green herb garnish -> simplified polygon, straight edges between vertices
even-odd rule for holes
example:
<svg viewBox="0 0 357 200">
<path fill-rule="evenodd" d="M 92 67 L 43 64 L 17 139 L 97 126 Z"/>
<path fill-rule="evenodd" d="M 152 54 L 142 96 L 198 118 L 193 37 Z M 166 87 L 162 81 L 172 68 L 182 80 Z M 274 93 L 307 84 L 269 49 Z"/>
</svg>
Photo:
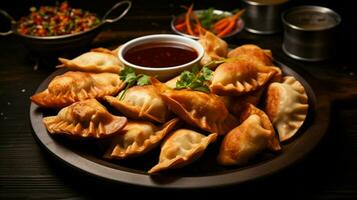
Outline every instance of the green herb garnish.
<svg viewBox="0 0 357 200">
<path fill-rule="evenodd" d="M 181 73 L 180 77 L 176 83 L 176 85 L 175 89 L 181 89 L 188 88 L 190 89 L 208 93 L 210 92 L 209 87 L 209 82 L 212 78 L 213 76 L 213 72 L 209 67 L 209 66 L 221 64 L 227 62 L 232 62 L 237 60 L 237 58 L 227 58 L 220 60 L 212 61 L 204 65 L 201 69 L 201 71 L 197 66 L 193 67 L 191 72 L 186 70 Z"/>
<path fill-rule="evenodd" d="M 176 83 L 176 89 L 181 89 L 188 88 L 190 89 L 208 93 L 210 92 L 208 85 L 208 83 L 211 79 L 213 75 L 211 70 L 206 66 L 202 67 L 201 71 L 196 65 L 194 68 L 193 66 L 192 72 L 186 70 L 182 72 L 179 79 Z"/>
<path fill-rule="evenodd" d="M 138 75 L 139 78 L 137 80 L 137 85 L 142 86 L 147 85 L 151 83 L 150 79 L 151 77 L 147 75 L 141 74 Z"/>
<path fill-rule="evenodd" d="M 133 68 L 129 67 L 125 67 L 120 73 L 119 75 L 121 80 L 128 84 L 127 85 L 124 90 L 120 92 L 118 96 L 121 101 L 124 97 L 128 89 L 132 86 L 136 84 L 140 86 L 147 85 L 151 83 L 150 80 L 150 76 L 144 74 L 140 74 L 136 75 L 135 71 Z"/>
</svg>

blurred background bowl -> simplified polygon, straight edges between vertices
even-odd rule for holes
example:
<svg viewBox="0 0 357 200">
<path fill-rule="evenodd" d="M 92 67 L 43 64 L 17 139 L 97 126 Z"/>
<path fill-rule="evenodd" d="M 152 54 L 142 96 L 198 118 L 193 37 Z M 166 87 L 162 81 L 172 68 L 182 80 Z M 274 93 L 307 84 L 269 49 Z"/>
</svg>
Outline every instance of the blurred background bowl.
<svg viewBox="0 0 357 200">
<path fill-rule="evenodd" d="M 89 30 L 77 33 L 63 35 L 57 36 L 35 36 L 22 34 L 18 32 L 17 21 L 12 17 L 5 11 L 0 9 L 0 14 L 4 16 L 10 20 L 11 24 L 11 30 L 4 32 L 0 32 L 1 36 L 15 35 L 15 37 L 21 41 L 30 51 L 32 54 L 40 56 L 51 55 L 55 55 L 61 52 L 69 51 L 75 49 L 88 45 L 106 26 L 116 22 L 125 16 L 130 9 L 132 4 L 131 1 L 120 1 L 111 8 L 101 17 L 96 13 L 100 20 L 100 24 L 94 27 Z M 121 10 L 117 13 L 115 18 L 108 18 L 113 15 L 116 10 Z"/>
<path fill-rule="evenodd" d="M 196 39 L 196 40 L 200 38 L 197 36 L 190 35 L 182 32 L 176 29 L 175 26 L 177 22 L 178 21 L 184 18 L 185 14 L 186 13 L 184 13 L 177 16 L 173 16 L 171 23 L 171 28 L 175 33 L 189 38 Z M 242 18 L 239 18 L 235 27 L 233 31 L 230 33 L 220 38 L 224 39 L 229 38 L 237 34 L 242 31 L 245 25 L 245 24 Z M 216 14 L 220 15 L 223 14 L 229 16 L 233 15 L 231 12 L 214 9 L 216 10 L 212 11 Z M 198 15 L 203 12 L 205 11 L 203 10 L 194 10 L 195 14 Z"/>
</svg>

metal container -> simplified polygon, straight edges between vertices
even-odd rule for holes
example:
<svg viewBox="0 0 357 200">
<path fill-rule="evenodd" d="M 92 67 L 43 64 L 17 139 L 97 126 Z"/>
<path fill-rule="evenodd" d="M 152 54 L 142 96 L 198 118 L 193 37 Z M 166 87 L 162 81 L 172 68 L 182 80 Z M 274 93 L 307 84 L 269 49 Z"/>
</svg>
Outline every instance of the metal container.
<svg viewBox="0 0 357 200">
<path fill-rule="evenodd" d="M 300 6 L 298 7 L 292 8 L 286 11 L 282 15 L 282 19 L 284 27 L 283 51 L 289 56 L 296 59 L 307 61 L 318 61 L 323 60 L 331 56 L 334 52 L 337 39 L 337 28 L 341 21 L 341 17 L 334 11 L 328 8 L 317 6 Z"/>
<path fill-rule="evenodd" d="M 246 11 L 242 17 L 245 22 L 245 30 L 246 30 L 252 33 L 261 34 L 271 34 L 276 33 L 282 31 L 281 13 L 285 10 L 288 0 L 242 0 L 244 4 L 244 7 Z"/>
</svg>

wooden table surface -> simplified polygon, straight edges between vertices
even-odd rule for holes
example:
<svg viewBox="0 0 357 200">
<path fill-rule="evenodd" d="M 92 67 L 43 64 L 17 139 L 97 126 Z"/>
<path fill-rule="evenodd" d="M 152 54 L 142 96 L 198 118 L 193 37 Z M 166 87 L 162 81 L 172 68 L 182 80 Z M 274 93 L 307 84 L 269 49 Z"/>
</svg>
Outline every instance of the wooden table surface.
<svg viewBox="0 0 357 200">
<path fill-rule="evenodd" d="M 227 42 L 237 45 L 253 43 L 265 48 L 271 49 L 275 58 L 291 67 L 303 76 L 312 76 L 320 84 L 322 92 L 327 98 L 331 99 L 331 122 L 327 133 L 320 145 L 303 160 L 297 164 L 274 175 L 245 184 L 216 189 L 193 191 L 196 195 L 202 192 L 209 194 L 219 192 L 232 193 L 237 198 L 262 196 L 266 197 L 299 198 L 305 197 L 321 199 L 348 198 L 357 199 L 357 82 L 356 57 L 354 48 L 356 44 L 356 15 L 354 9 L 341 1 L 324 1 L 294 1 L 295 5 L 311 4 L 327 6 L 339 12 L 342 17 L 342 23 L 338 39 L 337 55 L 326 61 L 309 63 L 291 59 L 281 51 L 282 33 L 271 35 L 256 35 L 244 31 Z M 14 36 L 0 37 L 0 199 L 15 198 L 43 198 L 47 199 L 88 198 L 107 196 L 113 194 L 117 198 L 121 198 L 122 193 L 129 193 L 134 196 L 147 192 L 154 194 L 161 191 L 109 183 L 85 175 L 63 164 L 47 152 L 35 141 L 29 118 L 29 98 L 44 79 L 55 70 L 56 61 L 49 58 L 38 62 Z M 152 1 L 133 1 L 132 9 L 125 19 L 114 25 L 109 29 L 104 30 L 86 50 L 100 46 L 112 48 L 132 38 L 155 33 L 172 33 L 169 27 L 172 14 L 178 14 L 181 10 L 179 5 L 184 4 L 189 5 L 191 1 Z M 220 9 L 231 9 L 240 6 L 239 1 L 196 1 L 194 7 L 203 8 L 214 6 Z M 2 9 L 7 9 L 10 14 L 18 15 L 21 10 L 7 4 L 0 4 Z M 113 5 L 114 1 L 105 1 L 97 8 L 104 9 Z M 188 196 L 187 192 L 175 191 L 177 195 Z M 22 7 L 26 8 L 31 4 L 26 1 Z"/>
</svg>

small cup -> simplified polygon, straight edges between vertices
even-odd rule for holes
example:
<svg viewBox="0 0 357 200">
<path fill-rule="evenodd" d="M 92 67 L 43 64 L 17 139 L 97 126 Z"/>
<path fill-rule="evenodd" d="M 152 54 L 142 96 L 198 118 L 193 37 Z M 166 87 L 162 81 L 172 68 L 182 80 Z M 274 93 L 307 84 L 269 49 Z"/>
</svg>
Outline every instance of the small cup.
<svg viewBox="0 0 357 200">
<path fill-rule="evenodd" d="M 149 35 L 140 37 L 127 42 L 121 46 L 120 50 L 118 51 L 118 55 L 119 59 L 125 66 L 134 68 L 137 73 L 141 73 L 158 78 L 161 81 L 165 81 L 179 74 L 185 70 L 191 70 L 193 66 L 199 63 L 202 58 L 204 54 L 204 50 L 202 46 L 199 42 L 189 38 L 183 36 L 170 34 L 155 34 L 153 35 Z M 190 47 L 197 52 L 197 57 L 189 62 L 179 65 L 167 67 L 159 67 L 159 68 L 144 66 L 140 66 L 130 62 L 125 59 L 125 55 L 129 50 L 133 48 L 141 45 L 145 45 L 155 43 L 159 43 L 161 42 L 165 42 L 182 44 Z"/>
<path fill-rule="evenodd" d="M 331 56 L 334 52 L 337 39 L 337 27 L 341 22 L 341 17 L 334 11 L 328 8 L 317 6 L 301 6 L 292 8 L 286 11 L 282 14 L 282 19 L 284 27 L 283 51 L 289 56 L 295 59 L 306 61 L 321 61 Z"/>
<path fill-rule="evenodd" d="M 261 34 L 271 34 L 276 33 L 282 31 L 281 14 L 285 8 L 286 4 L 287 4 L 288 0 L 242 0 L 246 11 L 242 17 L 245 22 L 245 30 L 246 30 L 252 33 Z"/>
</svg>

